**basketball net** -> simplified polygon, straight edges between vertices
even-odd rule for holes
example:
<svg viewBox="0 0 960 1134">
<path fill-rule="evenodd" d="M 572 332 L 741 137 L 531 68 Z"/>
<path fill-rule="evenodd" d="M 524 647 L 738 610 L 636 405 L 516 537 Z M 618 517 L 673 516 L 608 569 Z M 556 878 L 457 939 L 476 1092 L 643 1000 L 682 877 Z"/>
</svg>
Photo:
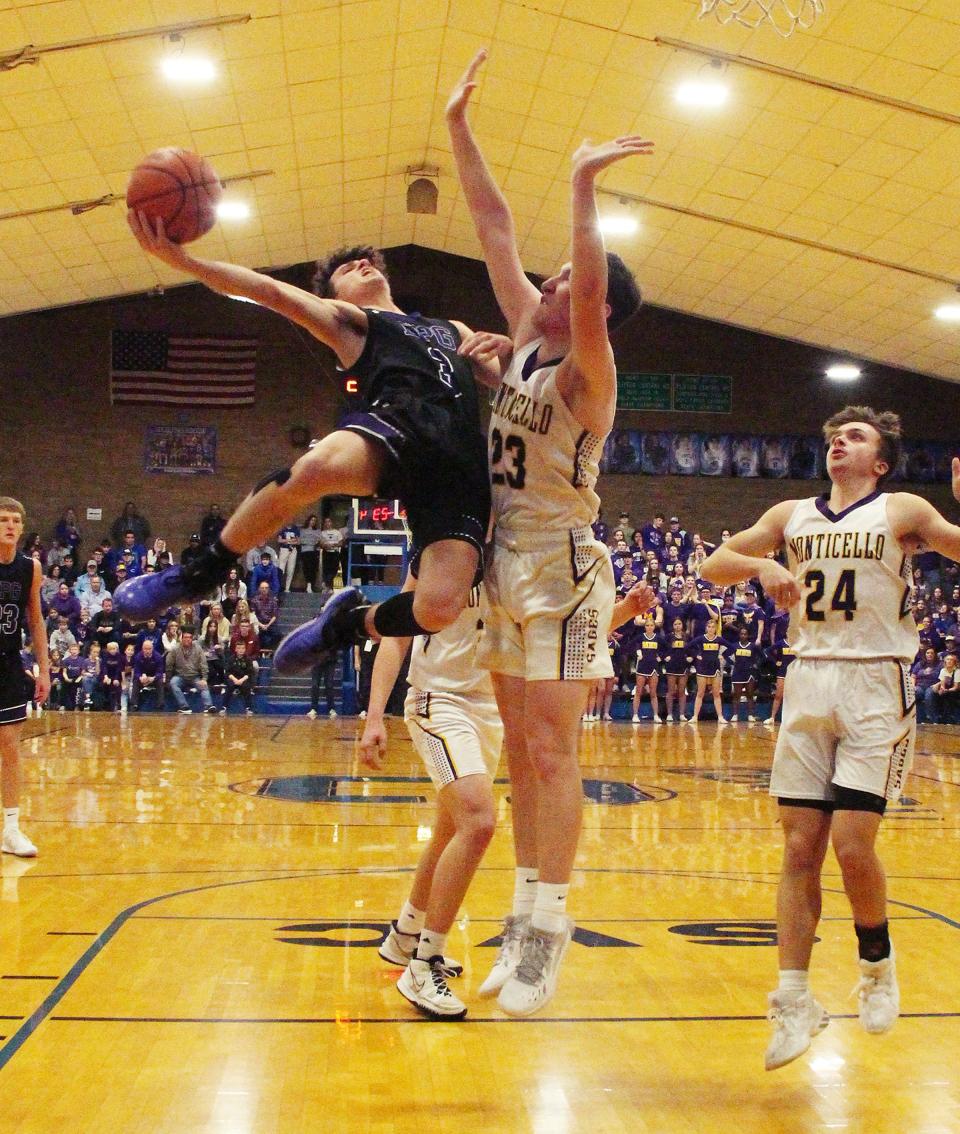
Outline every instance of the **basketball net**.
<svg viewBox="0 0 960 1134">
<path fill-rule="evenodd" d="M 824 10 L 824 0 L 701 0 L 700 19 L 714 12 L 720 24 L 735 22 L 753 30 L 764 23 L 769 23 L 781 37 L 787 38 L 798 28 L 809 29 Z"/>
</svg>

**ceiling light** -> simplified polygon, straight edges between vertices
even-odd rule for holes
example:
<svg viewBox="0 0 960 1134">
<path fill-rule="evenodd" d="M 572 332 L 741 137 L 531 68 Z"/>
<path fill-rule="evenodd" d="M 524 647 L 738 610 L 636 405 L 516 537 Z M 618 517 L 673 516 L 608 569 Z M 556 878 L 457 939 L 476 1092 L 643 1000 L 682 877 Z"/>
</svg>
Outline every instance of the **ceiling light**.
<svg viewBox="0 0 960 1134">
<path fill-rule="evenodd" d="M 704 77 L 685 81 L 678 86 L 675 93 L 676 101 L 682 105 L 710 109 L 715 109 L 724 105 L 727 101 L 729 94 L 729 89 L 726 84 L 717 80 Z"/>
<path fill-rule="evenodd" d="M 193 55 L 173 54 L 165 57 L 161 64 L 161 70 L 167 79 L 174 82 L 193 83 L 207 83 L 216 78 L 217 72 L 213 62 L 206 57 Z"/>
<path fill-rule="evenodd" d="M 826 376 L 831 379 L 839 381 L 850 381 L 858 379 L 861 375 L 861 371 L 857 366 L 850 364 L 836 364 L 829 367 L 826 371 Z"/>
<path fill-rule="evenodd" d="M 858 366 L 851 364 L 833 364 L 825 372 L 827 377 L 834 380 L 843 381 L 850 381 L 858 379 L 861 375 L 861 371 Z"/>
<path fill-rule="evenodd" d="M 621 215 L 608 215 L 600 218 L 599 225 L 600 232 L 605 235 L 613 236 L 620 235 L 633 235 L 638 229 L 639 225 L 635 216 L 619 214 Z"/>
<path fill-rule="evenodd" d="M 251 211 L 250 207 L 246 202 L 238 200 L 226 200 L 220 202 L 216 207 L 216 212 L 219 219 L 224 220 L 241 220 L 249 218 Z"/>
<path fill-rule="evenodd" d="M 937 318 L 946 321 L 951 321 L 955 322 L 960 321 L 960 304 L 952 303 L 954 304 L 944 304 L 935 309 L 934 313 Z"/>
</svg>

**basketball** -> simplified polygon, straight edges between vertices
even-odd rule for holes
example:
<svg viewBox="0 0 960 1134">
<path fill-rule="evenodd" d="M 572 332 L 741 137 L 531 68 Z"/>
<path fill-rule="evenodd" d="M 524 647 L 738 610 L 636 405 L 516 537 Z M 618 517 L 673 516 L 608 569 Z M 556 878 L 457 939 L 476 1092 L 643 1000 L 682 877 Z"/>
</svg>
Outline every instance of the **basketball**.
<svg viewBox="0 0 960 1134">
<path fill-rule="evenodd" d="M 176 147 L 166 147 L 148 154 L 133 171 L 127 186 L 126 201 L 128 207 L 142 212 L 151 220 L 162 219 L 168 239 L 181 244 L 194 241 L 209 231 L 216 221 L 216 207 L 222 192 L 222 185 L 210 163 L 199 155 Z"/>
</svg>

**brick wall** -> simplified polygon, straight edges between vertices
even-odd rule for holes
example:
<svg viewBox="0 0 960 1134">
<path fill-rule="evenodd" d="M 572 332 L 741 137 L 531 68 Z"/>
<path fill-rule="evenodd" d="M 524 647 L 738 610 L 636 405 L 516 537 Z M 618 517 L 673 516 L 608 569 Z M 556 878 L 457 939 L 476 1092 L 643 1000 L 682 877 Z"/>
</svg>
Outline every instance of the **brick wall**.
<svg viewBox="0 0 960 1134">
<path fill-rule="evenodd" d="M 155 534 L 163 534 L 177 550 L 214 500 L 228 512 L 266 472 L 289 465 L 300 453 L 289 442 L 290 427 L 305 424 L 316 437 L 333 427 L 339 405 L 332 357 L 306 334 L 268 311 L 220 297 L 192 284 L 155 297 L 144 296 L 0 319 L 0 375 L 5 413 L 0 432 L 0 494 L 18 495 L 28 507 L 28 526 L 47 534 L 65 507 L 75 506 L 90 540 L 100 535 L 131 499 L 150 520 Z M 900 411 L 908 436 L 953 441 L 960 414 L 960 385 L 873 365 L 854 389 L 828 384 L 821 373 L 834 356 L 828 352 L 647 306 L 616 343 L 620 369 L 722 373 L 734 378 L 734 412 L 730 415 L 621 414 L 618 426 L 715 431 L 816 433 L 822 421 L 850 399 Z M 186 411 L 171 407 L 110 406 L 108 392 L 110 330 L 117 328 L 259 335 L 256 405 L 249 407 Z M 822 490 L 818 483 L 707 478 L 608 476 L 600 483 L 607 517 L 625 508 L 640 522 L 654 511 L 676 512 L 696 529 L 715 536 L 723 525 L 741 526 L 778 498 Z M 460 319 L 474 327 L 503 330 L 482 264 L 409 246 L 388 254 L 396 301 L 403 307 Z M 149 476 L 142 471 L 145 427 L 166 424 L 213 425 L 218 431 L 217 473 L 206 477 Z M 942 509 L 951 508 L 948 487 L 921 490 Z M 283 272 L 284 278 L 308 287 L 311 264 Z M 103 508 L 103 523 L 84 522 L 86 507 Z"/>
</svg>

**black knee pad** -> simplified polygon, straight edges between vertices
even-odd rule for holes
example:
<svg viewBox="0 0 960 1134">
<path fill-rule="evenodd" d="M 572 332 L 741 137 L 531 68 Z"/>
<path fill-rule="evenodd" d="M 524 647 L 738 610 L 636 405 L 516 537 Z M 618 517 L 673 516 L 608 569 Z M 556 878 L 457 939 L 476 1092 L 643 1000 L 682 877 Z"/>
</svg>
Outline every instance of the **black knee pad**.
<svg viewBox="0 0 960 1134">
<path fill-rule="evenodd" d="M 256 484 L 251 494 L 256 494 L 271 484 L 275 484 L 280 487 L 287 482 L 291 477 L 292 473 L 290 468 L 286 468 L 274 472 L 265 477 Z"/>
</svg>

